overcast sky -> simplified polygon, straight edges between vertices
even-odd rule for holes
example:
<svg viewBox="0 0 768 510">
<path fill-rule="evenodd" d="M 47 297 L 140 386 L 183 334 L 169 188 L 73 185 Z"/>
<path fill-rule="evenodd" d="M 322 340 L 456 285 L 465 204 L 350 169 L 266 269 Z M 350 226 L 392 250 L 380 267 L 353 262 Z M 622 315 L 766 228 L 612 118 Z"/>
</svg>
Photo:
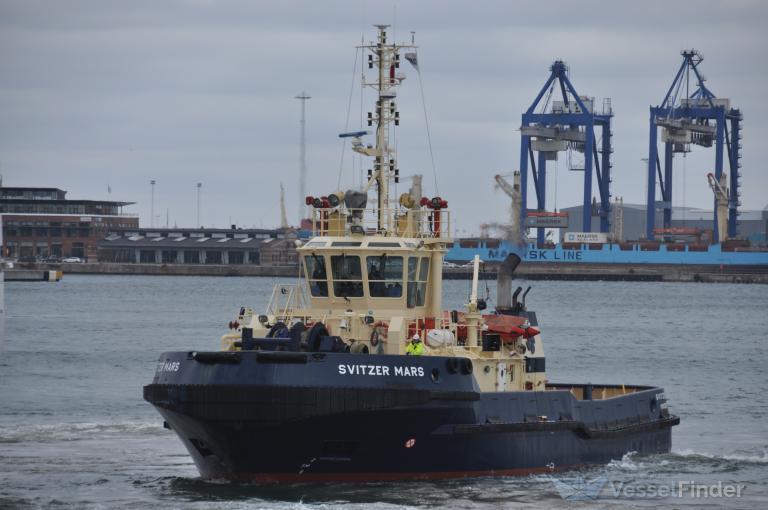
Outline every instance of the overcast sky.
<svg viewBox="0 0 768 510">
<path fill-rule="evenodd" d="M 507 197 L 493 189 L 493 175 L 519 168 L 520 118 L 545 81 L 552 61 L 561 58 L 569 64 L 572 82 L 581 95 L 611 98 L 615 114 L 612 193 L 633 204 L 645 201 L 645 175 L 642 160 L 648 153 L 648 107 L 660 102 L 681 62 L 680 49 L 696 47 L 706 57 L 701 67 L 710 89 L 744 111 L 742 202 L 745 209 L 760 209 L 767 204 L 768 175 L 763 154 L 768 122 L 768 3 L 757 1 L 527 2 L 279 1 L 68 1 L 0 0 L 0 172 L 6 186 L 43 186 L 67 189 L 69 198 L 126 200 L 137 202 L 125 211 L 140 214 L 143 226 L 150 223 L 150 179 L 157 179 L 155 202 L 156 224 L 165 224 L 167 211 L 171 225 L 195 226 L 196 182 L 202 182 L 202 224 L 271 227 L 279 223 L 279 185 L 284 182 L 290 222 L 297 223 L 300 103 L 293 96 L 305 89 L 313 98 L 307 102 L 308 191 L 321 196 L 337 188 L 342 147 L 337 135 L 344 130 L 357 43 L 375 37 L 374 23 L 392 23 L 397 40 L 408 40 L 415 30 L 441 195 L 448 200 L 461 234 L 477 233 L 479 223 L 507 219 Z M 397 137 L 401 175 L 423 173 L 426 194 L 435 194 L 417 74 L 406 64 L 401 70 L 408 76 L 398 95 L 402 121 Z M 695 148 L 692 154 L 676 160 L 675 204 L 711 208 L 712 198 L 705 177 L 714 167 L 714 149 Z M 569 171 L 565 156 L 548 172 L 548 208 L 574 206 L 581 201 L 583 173 Z M 350 129 L 360 126 L 360 77 L 353 93 Z M 359 177 L 348 153 L 342 173 L 342 189 L 351 186 Z M 364 113 L 372 109 L 371 97 L 365 97 Z"/>
</svg>

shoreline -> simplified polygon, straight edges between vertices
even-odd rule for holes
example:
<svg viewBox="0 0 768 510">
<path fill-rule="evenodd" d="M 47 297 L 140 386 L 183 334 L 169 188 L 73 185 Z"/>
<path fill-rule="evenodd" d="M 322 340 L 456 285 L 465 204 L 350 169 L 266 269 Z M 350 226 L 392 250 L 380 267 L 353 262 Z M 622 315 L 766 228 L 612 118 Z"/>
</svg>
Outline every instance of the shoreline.
<svg viewBox="0 0 768 510">
<path fill-rule="evenodd" d="M 514 273 L 515 280 L 623 281 L 690 282 L 717 283 L 745 283 L 768 284 L 768 268 L 749 266 L 663 265 L 569 264 L 529 263 L 523 262 Z M 43 273 L 54 270 L 63 271 L 64 274 L 119 275 L 197 276 L 248 277 L 298 277 L 297 266 L 221 265 L 133 264 L 107 263 L 51 264 L 28 265 L 5 270 L 6 281 L 14 281 L 13 273 L 17 271 L 28 274 L 32 271 Z M 444 268 L 443 278 L 447 280 L 469 280 L 472 276 L 471 268 Z M 484 275 L 485 279 L 496 279 L 496 270 L 492 266 Z"/>
</svg>

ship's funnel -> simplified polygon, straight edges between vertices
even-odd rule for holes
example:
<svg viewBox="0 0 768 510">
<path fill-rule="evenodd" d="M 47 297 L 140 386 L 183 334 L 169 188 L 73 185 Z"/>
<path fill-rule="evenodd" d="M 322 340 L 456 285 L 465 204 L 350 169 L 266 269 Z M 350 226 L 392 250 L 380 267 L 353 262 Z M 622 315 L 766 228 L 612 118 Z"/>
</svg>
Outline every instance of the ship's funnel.
<svg viewBox="0 0 768 510">
<path fill-rule="evenodd" d="M 516 268 L 521 263 L 521 258 L 516 254 L 511 254 L 497 267 L 497 309 L 501 310 L 506 309 L 511 309 L 513 305 L 512 300 L 512 293 L 511 284 L 513 274 Z"/>
</svg>

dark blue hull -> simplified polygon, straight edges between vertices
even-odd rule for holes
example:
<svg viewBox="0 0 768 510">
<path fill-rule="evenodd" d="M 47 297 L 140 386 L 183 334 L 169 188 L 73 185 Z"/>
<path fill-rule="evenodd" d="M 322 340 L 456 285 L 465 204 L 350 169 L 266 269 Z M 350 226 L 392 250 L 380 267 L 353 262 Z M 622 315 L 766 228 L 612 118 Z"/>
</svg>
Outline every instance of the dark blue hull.
<svg viewBox="0 0 768 510">
<path fill-rule="evenodd" d="M 158 409 L 171 429 L 182 439 L 204 478 L 265 481 L 381 480 L 522 474 L 560 470 L 588 464 L 605 463 L 632 451 L 645 454 L 668 452 L 671 446 L 671 427 L 679 421 L 662 410 L 663 397 L 661 388 L 640 388 L 621 396 L 600 400 L 578 400 L 566 389 L 531 392 L 479 393 L 469 362 L 451 374 L 446 358 L 314 353 L 167 353 L 162 356 L 154 382 L 144 388 L 144 397 Z"/>
</svg>

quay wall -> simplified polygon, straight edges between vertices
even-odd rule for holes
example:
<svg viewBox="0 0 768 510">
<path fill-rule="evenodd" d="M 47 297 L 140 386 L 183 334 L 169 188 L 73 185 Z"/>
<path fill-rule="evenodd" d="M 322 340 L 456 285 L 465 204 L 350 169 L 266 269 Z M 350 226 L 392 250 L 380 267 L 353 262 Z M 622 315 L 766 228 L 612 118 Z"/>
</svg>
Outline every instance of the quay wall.
<svg viewBox="0 0 768 510">
<path fill-rule="evenodd" d="M 661 265 L 573 264 L 564 263 L 560 264 L 523 262 L 514 273 L 514 279 L 544 280 L 619 281 L 707 282 L 738 283 L 768 283 L 768 268 L 739 266 L 687 265 Z M 298 273 L 297 266 L 221 265 L 141 264 L 97 263 L 68 264 L 64 263 L 53 267 L 42 266 L 37 269 L 61 269 L 65 274 L 110 274 L 222 276 L 296 277 Z M 471 279 L 471 268 L 444 268 L 444 279 Z M 485 278 L 493 280 L 496 276 L 495 268 L 491 266 L 485 272 Z"/>
</svg>

